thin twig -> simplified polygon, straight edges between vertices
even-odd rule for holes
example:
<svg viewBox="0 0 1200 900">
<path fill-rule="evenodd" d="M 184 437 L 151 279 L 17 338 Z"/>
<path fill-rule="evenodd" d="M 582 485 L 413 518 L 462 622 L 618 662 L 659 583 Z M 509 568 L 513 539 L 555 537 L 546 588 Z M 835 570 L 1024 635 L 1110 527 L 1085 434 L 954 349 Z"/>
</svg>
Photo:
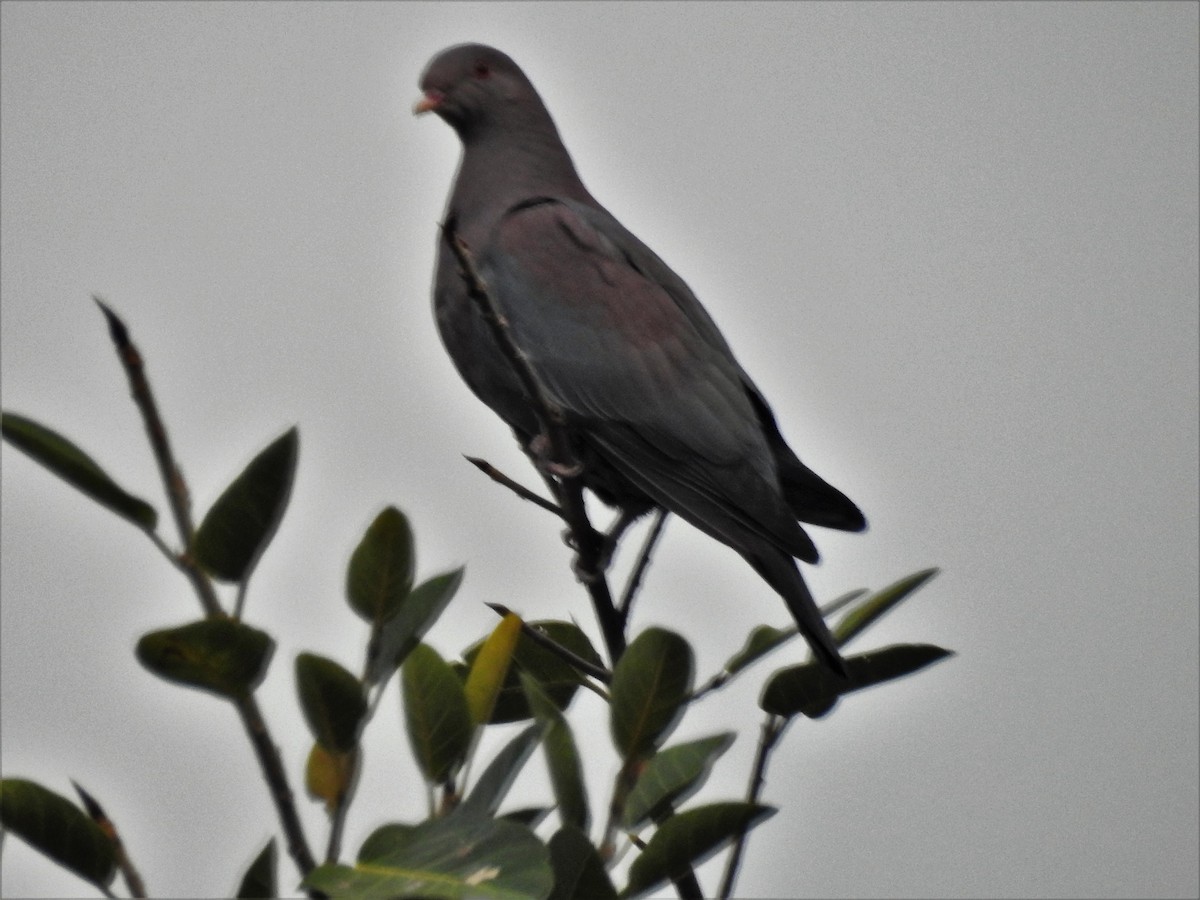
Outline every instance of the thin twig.
<svg viewBox="0 0 1200 900">
<path fill-rule="evenodd" d="M 130 384 L 133 398 L 141 413 L 163 481 L 184 550 L 176 556 L 177 563 L 192 584 L 208 618 L 225 618 L 212 581 L 191 555 L 190 548 L 195 534 L 187 485 L 171 450 L 169 440 L 146 376 L 141 355 L 130 339 L 127 328 L 117 315 L 98 298 L 94 298 L 105 316 L 111 336 Z M 279 816 L 291 855 L 303 877 L 317 866 L 302 829 L 281 757 L 252 693 L 232 699 L 257 757 Z"/>
<path fill-rule="evenodd" d="M 117 315 L 98 297 L 93 297 L 106 318 L 110 334 L 130 384 L 132 396 L 141 414 L 166 491 L 168 499 L 184 549 L 176 558 L 180 567 L 190 580 L 208 617 L 221 618 L 224 614 L 212 583 L 191 557 L 190 546 L 194 531 L 188 488 L 171 450 L 167 434 L 146 378 L 142 357 L 130 338 L 126 327 Z"/>
<path fill-rule="evenodd" d="M 623 623 L 627 623 L 631 610 L 632 602 L 635 597 L 650 561 L 651 554 L 663 531 L 668 513 L 665 509 L 658 507 L 655 512 L 653 524 L 644 542 L 636 563 L 631 572 L 618 607 Z M 611 535 L 609 541 L 614 539 Z"/>
<path fill-rule="evenodd" d="M 289 852 L 304 877 L 317 866 L 308 844 L 296 808 L 292 791 L 278 749 L 273 742 L 264 719 L 253 695 L 246 695 L 233 701 L 258 759 L 283 828 Z"/>
<path fill-rule="evenodd" d="M 768 715 L 763 724 L 747 791 L 747 804 L 758 804 L 765 781 L 765 775 L 770 755 L 785 729 L 789 721 L 773 715 Z M 744 850 L 748 832 L 742 829 L 738 834 L 731 849 L 727 862 L 718 896 L 723 900 L 730 900 Z"/>
<path fill-rule="evenodd" d="M 467 460 L 494 481 L 508 488 L 523 499 L 533 503 L 561 518 L 563 517 L 563 512 L 557 505 L 549 501 L 512 479 L 483 459 L 469 456 L 464 456 Z"/>
<path fill-rule="evenodd" d="M 144 898 L 148 896 L 144 882 L 128 856 L 115 825 L 109 818 L 99 803 L 77 783 L 71 782 L 80 797 L 89 816 L 101 829 L 113 846 L 115 860 L 131 896 L 135 898 Z"/>
<path fill-rule="evenodd" d="M 551 447 L 549 467 L 531 446 L 524 447 L 551 488 L 573 537 L 577 552 L 576 569 L 585 583 L 601 626 L 611 662 L 615 665 L 626 647 L 623 623 L 614 603 L 603 573 L 603 538 L 590 523 L 583 500 L 582 468 L 572 447 L 563 410 L 550 397 L 513 337 L 507 320 L 477 269 L 469 249 L 457 234 L 452 220 L 443 225 L 443 234 L 458 262 L 468 294 L 488 324 L 502 353 L 513 368 L 532 403 L 542 434 Z M 547 467 L 554 471 L 554 478 L 546 473 Z"/>
<path fill-rule="evenodd" d="M 612 673 L 608 670 L 596 665 L 581 657 L 559 644 L 537 629 L 522 620 L 521 625 L 521 632 L 533 641 L 559 657 L 576 670 L 606 684 L 611 683 Z M 511 611 L 507 606 L 495 603 L 485 604 L 502 617 L 508 615 Z"/>
</svg>

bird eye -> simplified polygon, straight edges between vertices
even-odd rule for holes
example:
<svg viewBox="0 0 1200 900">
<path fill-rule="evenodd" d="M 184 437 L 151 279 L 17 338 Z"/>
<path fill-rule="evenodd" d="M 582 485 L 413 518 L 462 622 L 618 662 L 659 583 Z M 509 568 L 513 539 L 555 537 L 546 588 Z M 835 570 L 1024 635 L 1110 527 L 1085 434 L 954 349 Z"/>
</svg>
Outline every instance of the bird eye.
<svg viewBox="0 0 1200 900">
<path fill-rule="evenodd" d="M 485 62 L 479 61 L 475 63 L 473 71 L 474 76 L 478 79 L 485 79 L 489 77 L 491 73 L 490 66 Z"/>
</svg>

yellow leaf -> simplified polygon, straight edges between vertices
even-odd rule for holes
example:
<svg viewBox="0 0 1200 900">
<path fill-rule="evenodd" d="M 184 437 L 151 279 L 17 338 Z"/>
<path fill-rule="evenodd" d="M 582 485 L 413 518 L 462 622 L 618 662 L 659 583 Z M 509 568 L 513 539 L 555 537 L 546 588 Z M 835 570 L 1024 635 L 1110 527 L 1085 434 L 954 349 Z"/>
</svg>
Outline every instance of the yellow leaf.
<svg viewBox="0 0 1200 900">
<path fill-rule="evenodd" d="M 503 684 L 521 632 L 522 620 L 514 613 L 507 613 L 482 646 L 471 667 L 465 686 L 465 692 L 472 722 L 478 726 L 486 723 L 490 717 Z"/>
<path fill-rule="evenodd" d="M 306 788 L 311 797 L 324 801 L 327 811 L 331 814 L 340 806 L 355 775 L 357 764 L 357 750 L 341 753 L 328 750 L 318 743 L 315 743 L 308 757 L 305 775 Z"/>
</svg>

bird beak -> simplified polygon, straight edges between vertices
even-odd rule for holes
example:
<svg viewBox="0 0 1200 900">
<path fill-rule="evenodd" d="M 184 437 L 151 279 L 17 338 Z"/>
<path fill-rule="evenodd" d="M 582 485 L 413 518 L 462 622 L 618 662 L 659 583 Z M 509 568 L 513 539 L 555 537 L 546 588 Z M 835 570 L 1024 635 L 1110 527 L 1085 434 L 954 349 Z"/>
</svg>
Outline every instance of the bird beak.
<svg viewBox="0 0 1200 900">
<path fill-rule="evenodd" d="M 414 106 L 413 113 L 417 115 L 436 110 L 444 100 L 444 95 L 439 91 L 430 88 L 424 95 Z"/>
</svg>

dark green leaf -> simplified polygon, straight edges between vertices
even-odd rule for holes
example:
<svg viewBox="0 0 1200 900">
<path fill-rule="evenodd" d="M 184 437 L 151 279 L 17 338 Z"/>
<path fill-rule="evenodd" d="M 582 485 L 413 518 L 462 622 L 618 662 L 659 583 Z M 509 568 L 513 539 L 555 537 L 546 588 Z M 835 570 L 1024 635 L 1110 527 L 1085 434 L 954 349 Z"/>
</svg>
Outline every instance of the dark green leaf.
<svg viewBox="0 0 1200 900">
<path fill-rule="evenodd" d="M 519 680 L 522 672 L 535 678 L 552 701 L 561 709 L 566 709 L 584 678 L 569 663 L 522 632 L 504 683 L 489 722 L 495 724 L 524 720 L 533 716 Z M 571 622 L 549 620 L 526 623 L 557 644 L 597 666 L 603 666 L 603 662 L 588 638 L 578 626 Z M 470 665 L 478 653 L 483 642 L 477 642 L 464 653 L 464 660 Z"/>
<path fill-rule="evenodd" d="M 427 780 L 435 784 L 442 784 L 463 763 L 470 744 L 473 728 L 462 682 L 451 667 L 429 645 L 419 644 L 409 655 L 402 668 L 401 676 L 407 732 L 415 755 Z"/>
<path fill-rule="evenodd" d="M 557 801 L 560 820 L 566 825 L 572 825 L 586 832 L 590 825 L 590 811 L 579 753 L 570 727 L 562 713 L 549 697 L 544 693 L 535 679 L 523 674 L 521 679 L 531 707 L 537 719 L 545 729 L 542 742 L 554 794 Z"/>
<path fill-rule="evenodd" d="M 253 691 L 265 676 L 275 644 L 266 633 L 231 619 L 208 619 L 169 629 L 148 633 L 139 640 L 136 649 L 138 659 L 145 668 L 166 680 L 201 689 L 226 697 L 238 697 Z"/>
<path fill-rule="evenodd" d="M 549 846 L 555 881 L 550 900 L 615 900 L 617 894 L 596 848 L 582 830 L 566 824 L 552 836 Z"/>
<path fill-rule="evenodd" d="M 644 850 L 633 862 L 629 871 L 629 882 L 621 896 L 631 896 L 651 890 L 666 881 L 678 877 L 701 863 L 742 832 L 747 831 L 775 813 L 775 808 L 740 802 L 711 804 L 673 815 L 662 824 L 648 842 Z"/>
<path fill-rule="evenodd" d="M 949 651 L 932 645 L 895 645 L 845 659 L 848 676 L 844 681 L 819 664 L 813 662 L 777 671 L 766 684 L 760 702 L 761 709 L 772 714 L 787 717 L 801 714 L 811 718 L 818 718 L 828 713 L 836 703 L 839 696 L 913 673 L 953 654 Z"/>
<path fill-rule="evenodd" d="M 610 725 L 616 745 L 626 759 L 646 756 L 669 735 L 681 717 L 692 687 L 694 671 L 693 652 L 688 642 L 675 633 L 659 628 L 649 628 L 642 632 L 629 646 L 614 670 L 610 693 L 611 703 Z"/>
<path fill-rule="evenodd" d="M 464 569 L 460 568 L 432 577 L 411 590 L 396 613 L 388 619 L 372 644 L 369 655 L 367 682 L 372 685 L 384 682 L 405 659 L 445 609 L 461 585 Z"/>
<path fill-rule="evenodd" d="M 417 826 L 403 823 L 388 823 L 375 829 L 362 844 L 356 860 L 361 863 L 383 856 L 393 848 L 408 841 L 411 834 L 416 830 Z"/>
<path fill-rule="evenodd" d="M 481 898 L 485 900 L 541 900 L 549 895 L 554 884 L 548 849 L 525 827 L 512 822 L 480 817 L 448 816 L 405 829 L 379 830 L 369 840 L 370 856 L 360 854 L 358 864 L 353 868 L 342 865 L 323 865 L 307 875 L 302 886 L 336 898 Z"/>
<path fill-rule="evenodd" d="M 651 820 L 657 820 L 685 801 L 699 789 L 707 778 L 714 762 L 734 743 L 734 732 L 725 732 L 711 737 L 693 741 L 659 751 L 644 768 L 626 801 L 624 813 L 624 829 L 635 831 Z"/>
<path fill-rule="evenodd" d="M 552 810 L 548 807 L 526 807 L 512 810 L 504 814 L 499 818 L 524 825 L 531 829 L 536 828 L 549 814 Z"/>
<path fill-rule="evenodd" d="M 395 507 L 389 506 L 379 513 L 367 530 L 351 557 L 347 575 L 347 598 L 352 609 L 368 622 L 381 624 L 396 613 L 412 588 L 415 566 L 415 552 L 412 532 L 407 518 Z"/>
<path fill-rule="evenodd" d="M 298 431 L 292 427 L 256 456 L 220 496 L 204 518 L 194 538 L 192 551 L 199 563 L 216 578 L 238 583 L 248 577 L 273 536 L 286 508 L 294 479 L 298 450 Z"/>
<path fill-rule="evenodd" d="M 297 656 L 295 665 L 298 691 L 305 718 L 315 739 L 329 751 L 346 752 L 357 746 L 360 726 L 366 713 L 367 706 L 363 686 L 355 677 L 337 662 L 315 654 L 302 653 Z"/>
<path fill-rule="evenodd" d="M 883 589 L 849 612 L 832 630 L 835 640 L 842 647 L 905 599 L 939 572 L 938 568 L 930 568 L 910 575 Z"/>
<path fill-rule="evenodd" d="M 99 887 L 105 887 L 112 881 L 116 865 L 113 843 L 91 818 L 66 798 L 31 781 L 13 778 L 0 779 L 0 827 L 16 835 L 37 850 L 81 878 Z"/>
<path fill-rule="evenodd" d="M 495 816 L 506 795 L 539 741 L 542 729 L 537 725 L 530 725 L 517 734 L 491 762 L 479 778 L 470 792 L 456 810 L 456 814 L 490 816 Z"/>
<path fill-rule="evenodd" d="M 4 439 L 94 500 L 146 531 L 153 531 L 157 523 L 157 512 L 148 503 L 124 491 L 85 453 L 68 439 L 28 418 L 13 413 L 3 413 L 0 417 L 0 430 Z"/>
<path fill-rule="evenodd" d="M 751 632 L 743 648 L 726 662 L 724 670 L 731 676 L 736 674 L 794 637 L 799 631 L 793 626 L 783 629 L 760 625 Z"/>
<path fill-rule="evenodd" d="M 271 838 L 247 870 L 236 893 L 236 898 L 274 898 L 278 896 L 276 883 L 277 855 L 275 839 Z"/>
</svg>

